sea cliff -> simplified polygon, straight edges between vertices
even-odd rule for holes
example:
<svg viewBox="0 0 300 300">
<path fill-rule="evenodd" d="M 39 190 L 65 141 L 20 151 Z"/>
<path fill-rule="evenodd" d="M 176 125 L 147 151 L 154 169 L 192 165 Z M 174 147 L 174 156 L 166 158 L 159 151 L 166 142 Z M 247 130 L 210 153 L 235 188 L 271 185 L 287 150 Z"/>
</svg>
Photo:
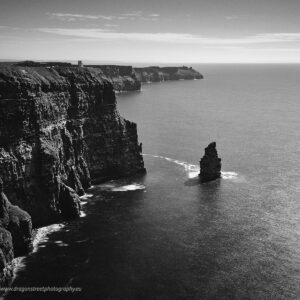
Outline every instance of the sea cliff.
<svg viewBox="0 0 300 300">
<path fill-rule="evenodd" d="M 128 66 L 108 65 L 91 65 L 87 67 L 91 67 L 99 69 L 100 69 L 107 78 L 107 79 L 111 80 L 114 86 L 115 90 L 119 92 L 126 91 L 139 91 L 141 88 L 141 81 L 137 79 L 136 75 L 132 66 Z"/>
<path fill-rule="evenodd" d="M 11 276 L 9 265 L 13 257 L 29 249 L 31 242 L 31 222 L 36 226 L 52 223 L 58 220 L 76 217 L 80 215 L 80 203 L 79 196 L 93 183 L 136 174 L 145 171 L 141 148 L 138 141 L 136 124 L 121 117 L 116 107 L 116 99 L 113 86 L 99 68 L 79 67 L 68 64 L 32 64 L 0 64 L 0 175 L 1 180 L 0 226 L 0 283 L 5 284 Z"/>
<path fill-rule="evenodd" d="M 165 81 L 174 80 L 186 80 L 203 79 L 203 75 L 191 67 L 181 66 L 183 67 L 160 67 L 156 66 L 139 68 L 134 68 L 131 66 L 105 65 L 91 65 L 87 67 L 91 67 L 100 69 L 105 77 L 113 83 L 115 90 L 119 92 L 124 91 L 139 91 L 141 88 L 141 83 L 161 82 Z"/>
<path fill-rule="evenodd" d="M 203 75 L 191 67 L 181 66 L 183 67 L 165 67 L 151 66 L 153 67 L 138 68 L 134 68 L 134 71 L 137 79 L 142 82 L 160 82 L 172 80 L 184 80 L 203 79 Z"/>
</svg>

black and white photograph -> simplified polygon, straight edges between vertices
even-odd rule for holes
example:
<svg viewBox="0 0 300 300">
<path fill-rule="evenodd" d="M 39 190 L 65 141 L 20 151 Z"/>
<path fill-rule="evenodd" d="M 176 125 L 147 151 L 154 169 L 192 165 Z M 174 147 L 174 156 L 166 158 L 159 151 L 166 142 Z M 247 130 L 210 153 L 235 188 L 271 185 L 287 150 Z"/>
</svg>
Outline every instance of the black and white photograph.
<svg viewBox="0 0 300 300">
<path fill-rule="evenodd" d="M 300 300 L 300 0 L 0 0 L 0 300 Z"/>
</svg>

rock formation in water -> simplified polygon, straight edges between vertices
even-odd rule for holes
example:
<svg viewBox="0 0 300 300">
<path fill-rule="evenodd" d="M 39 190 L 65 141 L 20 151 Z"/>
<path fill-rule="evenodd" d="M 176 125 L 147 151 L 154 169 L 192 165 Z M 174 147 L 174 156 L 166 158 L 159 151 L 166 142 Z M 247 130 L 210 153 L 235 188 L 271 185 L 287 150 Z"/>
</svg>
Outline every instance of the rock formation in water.
<svg viewBox="0 0 300 300">
<path fill-rule="evenodd" d="M 51 223 L 63 218 L 71 218 L 79 216 L 80 210 L 79 196 L 93 183 L 145 172 L 143 159 L 138 141 L 136 124 L 122 118 L 116 109 L 116 99 L 113 86 L 98 68 L 81 67 L 51 63 L 30 66 L 19 64 L 0 64 L 0 176 L 3 181 L 4 194 L 1 189 L 0 219 L 1 223 L 0 248 L 2 276 L 2 282 L 6 281 L 6 265 L 13 257 L 12 244 L 16 255 L 23 253 L 28 249 L 31 242 L 31 215 L 34 226 L 38 226 Z"/>
<path fill-rule="evenodd" d="M 136 75 L 136 78 L 142 82 L 159 82 L 171 80 L 184 80 L 203 79 L 203 75 L 197 71 L 190 67 L 183 66 L 181 67 L 165 67 L 151 66 L 153 67 L 138 68 L 134 68 L 134 71 Z"/>
<path fill-rule="evenodd" d="M 211 142 L 205 149 L 205 154 L 200 161 L 200 172 L 199 176 L 201 182 L 208 182 L 217 179 L 221 177 L 221 158 L 218 157 L 218 155 L 216 147 L 216 142 Z"/>
</svg>

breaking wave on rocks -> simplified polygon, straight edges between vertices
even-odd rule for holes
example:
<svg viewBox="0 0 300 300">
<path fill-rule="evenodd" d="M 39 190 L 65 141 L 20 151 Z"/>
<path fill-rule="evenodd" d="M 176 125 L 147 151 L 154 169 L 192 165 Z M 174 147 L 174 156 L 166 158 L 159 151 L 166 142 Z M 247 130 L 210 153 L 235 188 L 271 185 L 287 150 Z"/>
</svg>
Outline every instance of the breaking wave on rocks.
<svg viewBox="0 0 300 300">
<path fill-rule="evenodd" d="M 33 249 L 31 253 L 29 256 L 33 253 L 35 253 L 41 248 L 45 247 L 44 243 L 48 241 L 48 235 L 52 233 L 60 230 L 66 226 L 63 224 L 53 224 L 51 225 L 42 227 L 37 229 L 34 236 L 33 245 Z M 12 263 L 13 273 L 13 280 L 14 280 L 18 277 L 18 273 L 22 271 L 26 268 L 26 256 L 20 256 L 22 257 L 17 257 L 13 259 Z M 54 242 L 60 246 L 67 246 L 67 244 L 61 244 L 61 241 Z M 5 294 L 4 297 L 5 299 Z"/>
<path fill-rule="evenodd" d="M 143 155 L 152 157 L 166 160 L 181 166 L 183 166 L 187 174 L 188 178 L 196 178 L 198 175 L 200 171 L 200 169 L 199 165 L 196 165 L 192 164 L 182 161 L 158 155 L 144 154 Z M 236 179 L 238 175 L 238 173 L 231 171 L 221 171 L 221 175 L 222 179 Z"/>
<path fill-rule="evenodd" d="M 38 251 L 38 250 L 42 243 L 44 243 L 48 241 L 48 235 L 52 233 L 60 230 L 66 226 L 63 224 L 53 224 L 51 225 L 39 228 L 36 233 L 33 243 L 33 253 Z"/>
</svg>

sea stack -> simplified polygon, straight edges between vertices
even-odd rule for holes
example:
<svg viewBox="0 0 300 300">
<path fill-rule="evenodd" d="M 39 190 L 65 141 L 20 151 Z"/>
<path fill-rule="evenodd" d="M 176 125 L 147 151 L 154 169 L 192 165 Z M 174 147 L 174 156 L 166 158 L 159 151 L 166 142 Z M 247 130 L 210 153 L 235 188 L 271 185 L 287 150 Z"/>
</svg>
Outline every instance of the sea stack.
<svg viewBox="0 0 300 300">
<path fill-rule="evenodd" d="M 221 158 L 218 157 L 218 155 L 216 147 L 216 142 L 211 142 L 205 149 L 205 154 L 200 161 L 200 172 L 199 176 L 201 182 L 207 182 L 215 180 L 221 177 Z"/>
</svg>

